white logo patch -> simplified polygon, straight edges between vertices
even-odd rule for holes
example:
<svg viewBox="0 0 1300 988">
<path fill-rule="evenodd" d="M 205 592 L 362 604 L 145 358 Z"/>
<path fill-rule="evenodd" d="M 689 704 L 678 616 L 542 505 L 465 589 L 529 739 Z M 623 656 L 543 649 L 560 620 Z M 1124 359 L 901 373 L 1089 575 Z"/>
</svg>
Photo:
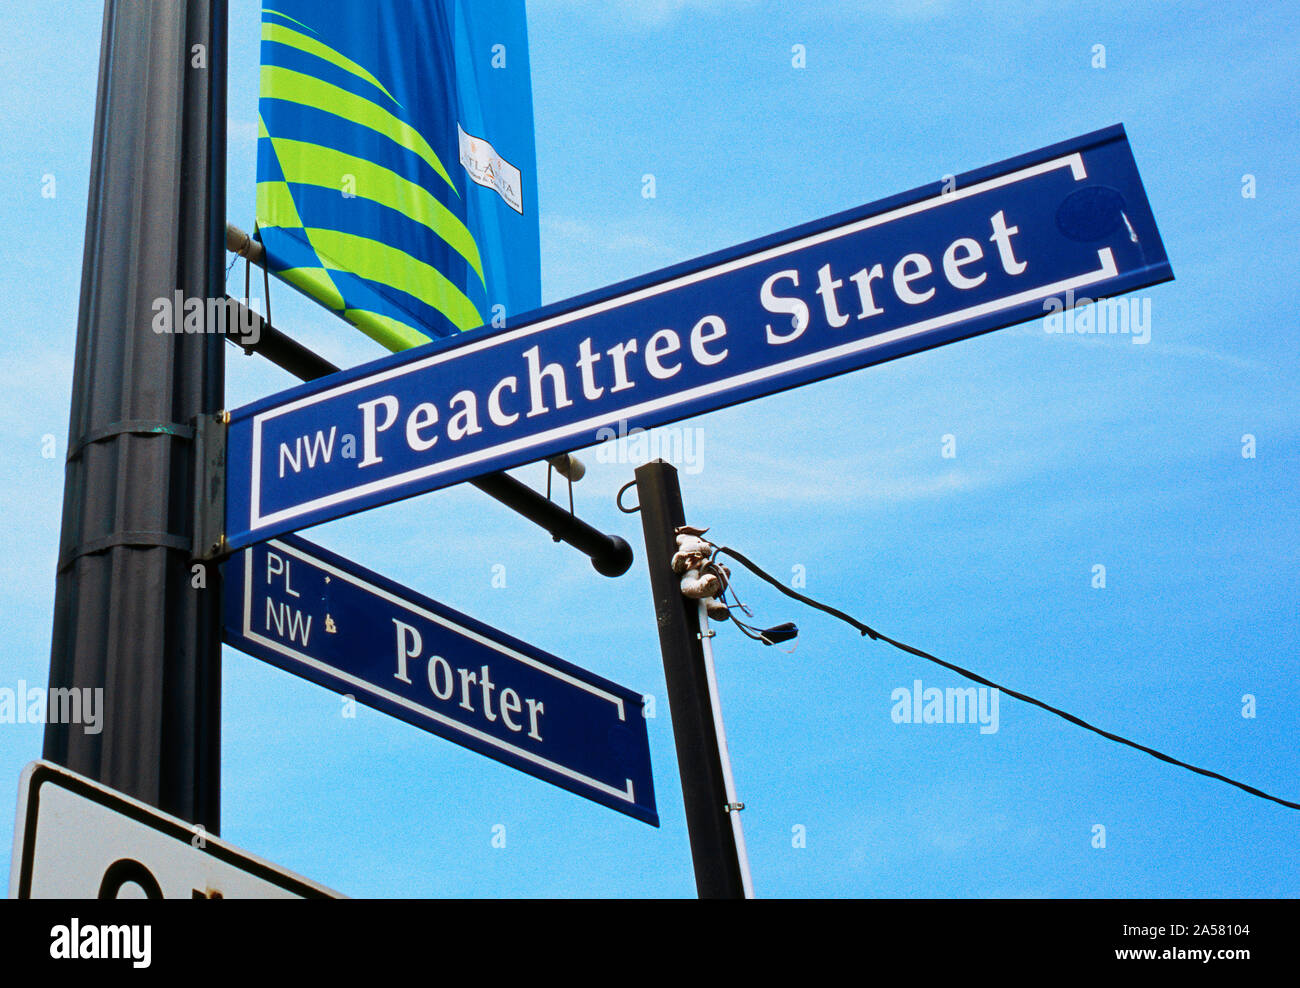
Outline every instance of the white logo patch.
<svg viewBox="0 0 1300 988">
<path fill-rule="evenodd" d="M 470 177 L 477 184 L 495 190 L 510 207 L 522 215 L 523 211 L 521 179 L 521 172 L 498 154 L 490 143 L 485 140 L 468 135 L 458 124 L 460 161 Z"/>
</svg>

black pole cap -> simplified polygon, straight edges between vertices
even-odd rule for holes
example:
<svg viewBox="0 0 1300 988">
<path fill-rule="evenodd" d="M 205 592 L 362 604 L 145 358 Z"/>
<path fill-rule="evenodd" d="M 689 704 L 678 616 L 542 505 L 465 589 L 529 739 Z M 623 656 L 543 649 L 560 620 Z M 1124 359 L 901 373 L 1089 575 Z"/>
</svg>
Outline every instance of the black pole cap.
<svg viewBox="0 0 1300 988">
<path fill-rule="evenodd" d="M 608 548 L 600 553 L 591 557 L 593 566 L 598 573 L 607 577 L 619 577 L 628 571 L 634 561 L 634 552 L 627 541 L 616 535 L 608 535 Z"/>
</svg>

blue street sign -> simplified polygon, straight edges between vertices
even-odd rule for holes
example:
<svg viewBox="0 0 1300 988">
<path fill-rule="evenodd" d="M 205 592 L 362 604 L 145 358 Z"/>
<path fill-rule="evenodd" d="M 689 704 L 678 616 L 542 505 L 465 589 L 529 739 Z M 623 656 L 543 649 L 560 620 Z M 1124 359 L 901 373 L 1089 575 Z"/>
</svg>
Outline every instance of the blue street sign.
<svg viewBox="0 0 1300 988">
<path fill-rule="evenodd" d="M 232 549 L 374 506 L 596 443 L 613 433 L 663 424 L 972 336 L 1173 278 L 1123 127 L 1115 127 L 532 313 L 501 329 L 482 328 L 313 382 L 234 411 L 228 431 L 226 537 Z"/>
<path fill-rule="evenodd" d="M 652 825 L 658 826 L 646 725 L 640 695 L 557 658 L 294 536 L 260 543 L 225 562 L 225 641 L 240 650 L 414 725 Z"/>
</svg>

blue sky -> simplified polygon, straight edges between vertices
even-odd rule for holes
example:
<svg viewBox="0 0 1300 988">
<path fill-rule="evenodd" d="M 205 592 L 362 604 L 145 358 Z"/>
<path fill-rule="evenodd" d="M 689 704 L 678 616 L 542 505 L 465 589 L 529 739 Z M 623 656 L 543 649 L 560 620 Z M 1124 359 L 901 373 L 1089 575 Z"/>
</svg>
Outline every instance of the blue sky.
<svg viewBox="0 0 1300 988">
<path fill-rule="evenodd" d="M 802 567 L 809 592 L 901 639 L 1149 745 L 1291 799 L 1300 798 L 1300 691 L 1297 687 L 1297 350 L 1292 289 L 1300 273 L 1295 237 L 1299 14 L 1288 4 L 1006 2 L 578 2 L 530 0 L 545 300 L 554 301 L 1122 121 L 1178 280 L 1149 290 L 1151 339 L 1049 335 L 1040 320 L 683 423 L 700 457 L 679 465 L 689 519 L 783 577 Z M 443 491 L 312 529 L 312 540 L 659 702 L 649 728 L 662 828 L 655 830 L 369 710 L 345 720 L 339 697 L 227 649 L 224 691 L 223 837 L 352 896 L 688 896 L 695 893 L 639 526 L 613 506 L 634 465 L 588 450 L 589 475 L 575 491 L 580 514 L 638 549 L 638 565 L 617 581 L 473 489 Z M 1107 742 L 1003 696 L 996 734 L 968 725 L 894 724 L 890 694 L 898 687 L 963 685 L 954 675 L 858 635 L 741 575 L 737 587 L 765 624 L 794 619 L 802 632 L 794 654 L 755 646 L 723 627 L 716 644 L 720 687 L 757 894 L 761 896 L 1291 897 L 1297 893 L 1300 815 Z M 100 21 L 95 3 L 60 10 L 9 4 L 2 13 L 0 278 L 8 319 L 0 347 L 0 587 L 7 613 L 0 688 L 46 681 Z M 231 0 L 230 220 L 251 227 L 255 159 L 257 3 Z M 375 344 L 275 285 L 276 324 L 344 366 L 381 355 Z M 0 809 L 14 796 L 21 767 L 40 754 L 40 727 L 0 724 Z M 228 405 L 233 408 L 292 384 L 280 371 L 230 350 Z M 492 587 L 493 566 L 505 565 L 506 587 Z"/>
</svg>

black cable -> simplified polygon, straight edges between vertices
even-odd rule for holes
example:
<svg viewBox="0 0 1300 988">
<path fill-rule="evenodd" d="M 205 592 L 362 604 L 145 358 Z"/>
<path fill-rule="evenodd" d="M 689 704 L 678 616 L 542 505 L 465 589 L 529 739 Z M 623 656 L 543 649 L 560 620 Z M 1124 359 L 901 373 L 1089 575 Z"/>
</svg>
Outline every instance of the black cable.
<svg viewBox="0 0 1300 988">
<path fill-rule="evenodd" d="M 1131 747 L 1160 760 L 1203 776 L 1224 782 L 1250 794 L 1292 809 L 1300 810 L 1300 803 L 1285 800 L 1216 772 L 1189 764 L 1159 751 L 1092 725 L 1074 715 L 1032 697 L 1004 687 L 980 675 L 882 634 L 844 613 L 805 596 L 787 587 L 741 554 L 723 546 L 714 552 L 713 559 L 725 553 L 787 596 L 838 618 L 874 640 L 882 641 L 896 648 L 944 667 L 972 681 L 998 690 L 1014 698 L 1038 707 L 1111 741 Z"/>
<path fill-rule="evenodd" d="M 871 637 L 874 641 L 883 637 L 873 629 L 841 611 L 798 593 L 787 587 L 736 551 L 725 546 L 714 551 L 713 559 L 724 553 L 730 555 L 753 572 L 788 596 L 814 608 L 830 614 L 860 631 L 862 635 Z"/>
</svg>

